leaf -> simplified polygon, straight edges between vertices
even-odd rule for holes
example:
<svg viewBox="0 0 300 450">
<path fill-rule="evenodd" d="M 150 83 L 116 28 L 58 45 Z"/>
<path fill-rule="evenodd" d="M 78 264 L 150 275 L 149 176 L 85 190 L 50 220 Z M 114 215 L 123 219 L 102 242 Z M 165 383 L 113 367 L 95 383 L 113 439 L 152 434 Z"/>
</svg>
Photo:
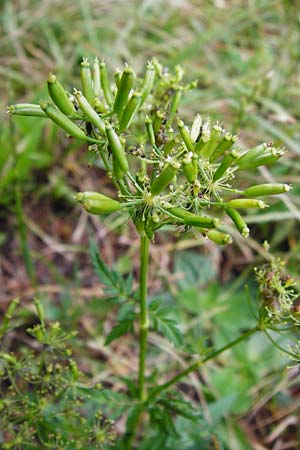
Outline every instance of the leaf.
<svg viewBox="0 0 300 450">
<path fill-rule="evenodd" d="M 100 257 L 97 246 L 94 240 L 90 239 L 90 254 L 92 262 L 93 267 L 100 280 L 106 287 L 105 292 L 109 295 L 115 300 L 121 302 L 130 297 L 132 293 L 132 278 L 130 275 L 125 279 L 117 272 L 107 266 Z"/>
<path fill-rule="evenodd" d="M 154 329 L 162 334 L 166 338 L 176 346 L 183 346 L 183 340 L 182 335 L 180 331 L 178 322 L 170 317 L 170 312 L 169 308 L 165 307 L 159 307 L 155 301 L 150 307 L 150 317 L 152 320 L 152 325 Z"/>
<path fill-rule="evenodd" d="M 122 321 L 115 325 L 111 331 L 106 338 L 105 343 L 105 345 L 109 345 L 112 341 L 129 332 L 133 332 L 133 320 L 125 320 L 127 321 Z"/>
</svg>

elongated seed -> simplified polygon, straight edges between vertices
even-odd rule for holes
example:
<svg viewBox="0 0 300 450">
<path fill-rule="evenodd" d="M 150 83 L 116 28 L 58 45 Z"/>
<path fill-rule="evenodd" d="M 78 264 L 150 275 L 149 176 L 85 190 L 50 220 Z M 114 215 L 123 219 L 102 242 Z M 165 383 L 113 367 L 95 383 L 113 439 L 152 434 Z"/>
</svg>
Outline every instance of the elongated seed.
<svg viewBox="0 0 300 450">
<path fill-rule="evenodd" d="M 230 235 L 217 230 L 209 230 L 207 233 L 207 237 L 212 241 L 218 245 L 227 245 L 232 243 L 233 241 L 231 236 Z"/>
<path fill-rule="evenodd" d="M 22 104 L 11 105 L 7 108 L 8 112 L 8 113 L 16 115 L 26 116 L 43 117 L 47 117 L 46 113 L 41 109 L 40 105 L 33 104 L 27 103 L 20 103 Z"/>
<path fill-rule="evenodd" d="M 197 175 L 197 170 L 198 166 L 197 163 L 197 159 L 195 165 L 195 157 L 193 160 L 193 154 L 190 152 L 187 156 L 183 161 L 182 166 L 183 171 L 186 177 L 188 182 L 192 184 L 196 181 Z"/>
<path fill-rule="evenodd" d="M 210 163 L 214 161 L 224 154 L 226 151 L 230 150 L 230 149 L 237 140 L 239 138 L 235 135 L 232 135 L 228 133 L 226 133 L 223 137 L 215 150 L 212 154 L 210 158 L 209 157 Z"/>
<path fill-rule="evenodd" d="M 92 77 L 93 85 L 94 97 L 99 97 L 101 92 L 100 70 L 100 66 L 99 61 L 97 57 L 95 57 L 93 64 Z"/>
<path fill-rule="evenodd" d="M 91 70 L 90 68 L 90 64 L 86 58 L 85 57 L 81 63 L 80 72 L 81 79 L 82 89 L 83 94 L 91 105 L 92 105 L 94 98 L 94 94 L 93 87 Z"/>
<path fill-rule="evenodd" d="M 176 163 L 167 163 L 157 178 L 155 178 L 151 186 L 151 191 L 152 195 L 157 195 L 162 192 L 164 188 L 168 186 L 172 181 L 178 170 L 180 166 Z"/>
<path fill-rule="evenodd" d="M 190 135 L 182 120 L 178 119 L 177 123 L 179 131 L 186 146 L 188 150 L 188 151 L 193 152 L 194 150 L 194 145 L 193 143 Z"/>
<path fill-rule="evenodd" d="M 236 209 L 231 208 L 227 208 L 226 211 L 227 214 L 231 219 L 235 225 L 237 229 L 242 235 L 242 236 L 247 237 L 249 236 L 249 229 L 246 223 L 243 218 Z"/>
<path fill-rule="evenodd" d="M 153 146 L 155 145 L 155 137 L 153 125 L 152 119 L 148 116 L 146 116 L 145 123 L 147 133 L 150 144 Z"/>
<path fill-rule="evenodd" d="M 221 178 L 226 171 L 232 164 L 235 160 L 236 161 L 239 155 L 235 150 L 232 150 L 231 152 L 224 157 L 221 163 L 217 169 L 213 176 L 213 180 L 214 182 Z"/>
<path fill-rule="evenodd" d="M 178 88 L 175 93 L 171 101 L 168 117 L 167 124 L 171 126 L 177 113 L 179 104 L 182 96 L 182 90 Z"/>
<path fill-rule="evenodd" d="M 119 128 L 120 132 L 124 130 L 129 127 L 134 117 L 140 106 L 141 102 L 141 94 L 136 92 L 134 92 L 131 97 L 126 106 L 121 116 Z"/>
<path fill-rule="evenodd" d="M 113 97 L 110 86 L 108 74 L 106 65 L 104 61 L 101 61 L 100 66 L 100 71 L 101 85 L 103 92 L 105 100 L 108 106 L 111 106 L 113 103 Z"/>
<path fill-rule="evenodd" d="M 143 82 L 141 91 L 142 93 L 141 101 L 141 105 L 142 105 L 150 93 L 153 87 L 155 79 L 156 71 L 155 73 L 155 68 L 152 62 L 150 61 L 149 61 L 146 68 L 145 76 Z"/>
<path fill-rule="evenodd" d="M 292 188 L 287 184 L 272 183 L 268 184 L 263 184 L 250 187 L 246 189 L 246 190 L 242 193 L 248 197 L 257 197 L 282 194 L 288 192 Z"/>
<path fill-rule="evenodd" d="M 89 141 L 88 136 L 86 136 L 84 132 L 57 108 L 54 106 L 47 103 L 41 103 L 41 109 L 45 112 L 47 116 L 63 129 L 69 134 L 77 139 L 82 140 Z"/>
<path fill-rule="evenodd" d="M 123 178 L 124 174 L 124 173 L 120 167 L 118 162 L 116 158 L 113 155 L 112 159 L 113 165 L 113 173 L 116 178 L 116 179 L 121 180 Z"/>
<path fill-rule="evenodd" d="M 202 216 L 197 215 L 179 207 L 178 207 L 167 208 L 169 209 L 165 212 L 170 212 L 172 216 L 174 216 L 182 220 L 185 225 L 189 226 L 193 226 L 202 228 L 214 228 L 218 226 L 219 224 L 219 219 Z"/>
<path fill-rule="evenodd" d="M 106 133 L 110 148 L 114 157 L 117 161 L 122 171 L 126 173 L 129 171 L 129 167 L 126 155 L 122 144 L 119 137 L 113 128 L 110 124 L 106 124 Z"/>
<path fill-rule="evenodd" d="M 107 198 L 109 199 L 107 200 L 86 200 L 83 202 L 83 206 L 87 212 L 91 213 L 96 215 L 107 214 L 114 212 L 120 209 L 121 209 L 121 204 L 118 202 L 112 199 Z"/>
<path fill-rule="evenodd" d="M 93 108 L 89 102 L 85 97 L 80 91 L 74 90 L 74 94 L 78 102 L 78 104 L 80 108 L 84 113 L 86 117 L 91 123 L 97 127 L 102 134 L 105 134 L 105 123 L 102 118 L 101 118 Z"/>
<path fill-rule="evenodd" d="M 229 208 L 244 208 L 242 209 L 255 208 L 263 209 L 268 206 L 262 200 L 252 199 L 246 199 L 240 198 L 242 199 L 234 199 L 229 201 L 227 205 L 228 205 Z"/>
<path fill-rule="evenodd" d="M 75 109 L 73 104 L 69 98 L 65 90 L 54 74 L 50 73 L 47 80 L 48 91 L 52 99 L 55 104 L 64 114 L 68 115 L 72 115 L 76 113 Z"/>
<path fill-rule="evenodd" d="M 210 139 L 204 147 L 202 148 L 201 153 L 205 158 L 210 159 L 218 145 L 220 141 L 223 129 L 220 126 L 216 125 L 211 129 Z"/>
<path fill-rule="evenodd" d="M 202 136 L 201 134 L 200 140 L 196 143 L 195 144 L 195 150 L 198 155 L 200 155 L 202 150 L 207 143 L 209 142 L 210 138 L 210 132 L 206 131 L 203 131 Z"/>
<path fill-rule="evenodd" d="M 84 192 L 80 192 L 75 195 L 75 199 L 79 202 L 83 204 L 84 208 L 89 212 L 93 214 L 105 214 L 113 212 L 121 209 L 122 205 L 117 201 L 105 195 L 97 192 L 88 191 Z"/>
<path fill-rule="evenodd" d="M 130 67 L 126 67 L 123 72 L 120 81 L 115 99 L 113 108 L 116 113 L 120 116 L 128 100 L 129 95 L 134 83 L 134 73 L 132 68 Z"/>
</svg>

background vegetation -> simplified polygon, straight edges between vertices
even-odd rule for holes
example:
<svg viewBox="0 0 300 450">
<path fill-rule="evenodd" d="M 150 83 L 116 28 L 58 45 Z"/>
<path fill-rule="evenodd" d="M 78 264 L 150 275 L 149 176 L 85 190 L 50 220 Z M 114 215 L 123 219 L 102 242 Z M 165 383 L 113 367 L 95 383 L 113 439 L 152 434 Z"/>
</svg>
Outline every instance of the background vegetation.
<svg viewBox="0 0 300 450">
<path fill-rule="evenodd" d="M 187 95 L 183 103 L 183 116 L 190 120 L 196 112 L 222 121 L 228 131 L 237 132 L 246 147 L 268 140 L 286 147 L 287 154 L 273 171 L 263 167 L 253 181 L 274 180 L 294 184 L 292 195 L 272 204 L 268 211 L 246 217 L 253 234 L 247 241 L 238 237 L 235 245 L 222 250 L 189 238 L 173 240 L 165 233 L 157 237 L 158 245 L 152 248 L 152 274 L 157 275 L 150 283 L 150 293 L 174 311 L 174 318 L 184 324 L 182 330 L 191 347 L 200 349 L 207 340 L 222 345 L 235 331 L 251 326 L 252 319 L 244 287 L 248 282 L 251 295 L 256 298 L 251 269 L 262 261 L 260 244 L 267 238 L 273 252 L 287 259 L 290 273 L 299 278 L 299 170 L 300 18 L 298 1 L 270 0 L 161 1 L 41 0 L 2 0 L 0 13 L 0 93 L 1 117 L 0 140 L 0 286 L 0 308 L 3 313 L 12 298 L 19 296 L 24 307 L 16 316 L 17 331 L 8 347 L 22 354 L 24 344 L 33 345 L 24 330 L 34 324 L 33 297 L 37 292 L 44 306 L 47 322 L 59 321 L 65 331 L 77 330 L 77 336 L 72 338 L 73 357 L 92 385 L 101 383 L 104 389 L 113 388 L 116 406 L 120 405 L 124 384 L 119 380 L 127 376 L 137 364 L 136 350 L 128 346 L 131 338 L 114 341 L 112 351 L 105 346 L 105 339 L 115 321 L 115 314 L 92 268 L 88 253 L 88 237 L 94 237 L 104 262 L 126 275 L 135 271 L 137 260 L 137 238 L 132 229 L 118 220 L 90 218 L 72 201 L 74 191 L 97 190 L 109 193 L 110 183 L 78 144 L 68 139 L 48 121 L 17 117 L 13 121 L 5 113 L 6 106 L 16 100 L 38 102 L 45 97 L 47 75 L 52 69 L 63 82 L 76 84 L 81 56 L 104 58 L 113 69 L 129 61 L 139 71 L 153 55 L 170 68 L 179 63 L 186 69 L 186 80 L 199 79 L 198 88 Z M 286 360 L 262 337 L 256 336 L 238 348 L 189 378 L 181 387 L 187 401 L 193 403 L 214 432 L 214 440 L 202 434 L 205 427 L 192 426 L 183 419 L 178 420 L 167 447 L 185 449 L 208 448 L 251 449 L 296 449 L 299 441 L 299 375 L 296 369 L 286 370 Z M 169 367 L 170 375 L 178 365 L 184 366 L 184 355 L 174 334 L 167 339 L 159 333 L 150 334 L 153 366 Z M 120 411 L 113 407 L 105 414 L 117 419 Z M 118 419 L 114 425 L 118 434 L 124 429 L 124 423 Z M 157 361 L 157 348 L 164 349 Z"/>
</svg>

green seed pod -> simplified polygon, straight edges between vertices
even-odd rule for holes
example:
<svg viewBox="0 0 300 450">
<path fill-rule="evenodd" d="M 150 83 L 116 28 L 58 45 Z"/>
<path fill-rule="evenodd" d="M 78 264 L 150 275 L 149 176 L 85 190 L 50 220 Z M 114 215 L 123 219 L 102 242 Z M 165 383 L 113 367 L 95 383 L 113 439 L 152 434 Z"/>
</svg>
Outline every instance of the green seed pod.
<svg viewBox="0 0 300 450">
<path fill-rule="evenodd" d="M 76 112 L 73 104 L 69 98 L 65 90 L 54 74 L 50 73 L 47 80 L 48 91 L 52 99 L 55 104 L 64 114 L 68 115 L 72 115 L 76 114 Z"/>
<path fill-rule="evenodd" d="M 218 219 L 202 216 L 197 215 L 179 207 L 177 207 L 167 208 L 166 213 L 170 213 L 171 216 L 175 216 L 176 219 L 180 219 L 185 225 L 190 226 L 205 228 L 214 228 L 218 226 L 219 224 L 219 219 Z"/>
<path fill-rule="evenodd" d="M 120 70 L 121 69 L 116 69 L 114 76 L 116 87 L 119 88 L 122 74 Z"/>
<path fill-rule="evenodd" d="M 150 93 L 153 87 L 155 79 L 156 71 L 155 73 L 155 68 L 152 62 L 150 60 L 147 64 L 145 75 L 141 91 L 142 92 L 141 103 L 142 105 Z"/>
<path fill-rule="evenodd" d="M 92 105 L 96 112 L 100 113 L 107 113 L 107 111 L 106 107 L 101 101 L 99 98 L 95 98 Z"/>
<path fill-rule="evenodd" d="M 113 128 L 110 124 L 106 124 L 106 133 L 110 148 L 114 157 L 117 161 L 122 171 L 126 173 L 129 171 L 129 167 L 125 151 L 119 137 Z"/>
<path fill-rule="evenodd" d="M 118 202 L 114 200 L 107 197 L 107 200 L 86 200 L 83 202 L 83 206 L 87 212 L 93 214 L 98 215 L 105 214 L 109 214 L 118 210 L 121 209 L 121 204 Z"/>
<path fill-rule="evenodd" d="M 139 108 L 141 103 L 141 94 L 136 92 L 134 92 L 131 97 L 126 106 L 123 112 L 120 120 L 119 131 L 121 132 L 125 130 L 125 129 L 129 127 L 135 115 Z"/>
<path fill-rule="evenodd" d="M 105 100 L 108 106 L 111 106 L 113 103 L 113 97 L 109 81 L 107 69 L 106 65 L 104 61 L 101 61 L 100 66 L 100 73 L 101 85 Z"/>
<path fill-rule="evenodd" d="M 204 157 L 208 159 L 212 156 L 220 141 L 223 130 L 221 126 L 216 125 L 211 129 L 210 139 L 204 147 L 202 148 L 201 153 Z"/>
<path fill-rule="evenodd" d="M 9 305 L 6 314 L 4 315 L 10 319 L 11 319 L 16 309 L 16 308 L 20 303 L 20 302 L 19 298 L 14 298 Z"/>
<path fill-rule="evenodd" d="M 207 237 L 212 241 L 218 245 L 227 245 L 232 243 L 233 242 L 232 237 L 228 234 L 221 232 L 217 230 L 209 230 L 207 233 Z"/>
<path fill-rule="evenodd" d="M 236 199 L 230 200 L 227 204 L 229 208 L 240 208 L 244 209 L 255 208 L 263 209 L 267 207 L 267 205 L 262 200 L 250 199 L 246 199 L 242 198 L 240 199 Z"/>
<path fill-rule="evenodd" d="M 131 90 L 133 86 L 135 75 L 134 77 L 134 72 L 132 68 L 128 66 L 124 70 L 122 74 L 118 88 L 113 107 L 114 112 L 118 114 L 120 116 L 128 100 L 129 95 Z"/>
<path fill-rule="evenodd" d="M 42 305 L 40 300 L 36 298 L 34 300 L 34 304 L 36 309 L 37 315 L 39 319 L 42 324 L 44 323 L 45 316 L 44 309 Z"/>
<path fill-rule="evenodd" d="M 189 153 L 183 161 L 182 166 L 183 171 L 185 176 L 186 176 L 187 180 L 190 184 L 192 184 L 196 181 L 197 175 L 197 173 L 195 165 L 192 159 L 194 153 L 190 152 Z"/>
<path fill-rule="evenodd" d="M 209 160 L 212 162 L 219 158 L 221 156 L 230 149 L 237 140 L 239 138 L 235 135 L 232 135 L 228 133 L 226 133 L 223 137 L 215 150 L 211 156 Z"/>
<path fill-rule="evenodd" d="M 122 208 L 121 203 L 103 194 L 96 192 L 92 192 L 89 191 L 85 192 L 80 192 L 75 195 L 75 199 L 79 202 L 83 204 L 84 208 L 89 212 L 93 214 L 107 214 L 118 210 Z"/>
<path fill-rule="evenodd" d="M 85 57 L 81 63 L 80 72 L 82 88 L 83 95 L 84 95 L 90 104 L 92 104 L 94 99 L 94 93 L 93 89 L 92 76 L 90 68 L 90 64 L 87 59 Z"/>
<path fill-rule="evenodd" d="M 213 179 L 214 182 L 221 178 L 226 171 L 232 164 L 235 160 L 236 161 L 239 156 L 239 154 L 234 150 L 231 151 L 231 152 L 224 157 L 221 163 L 214 174 Z"/>
<path fill-rule="evenodd" d="M 80 140 L 88 141 L 89 139 L 81 129 L 59 110 L 54 106 L 47 103 L 41 103 L 41 108 L 51 120 L 55 122 L 59 126 L 72 136 Z"/>
<path fill-rule="evenodd" d="M 241 170 L 250 169 L 258 167 L 262 165 L 267 165 L 271 164 L 275 162 L 284 154 L 284 150 L 272 147 L 265 143 L 262 144 L 245 152 L 238 160 L 237 164 Z"/>
<path fill-rule="evenodd" d="M 202 135 L 201 135 L 200 139 L 195 145 L 195 150 L 198 155 L 200 155 L 202 150 L 205 146 L 210 140 L 210 132 L 208 131 L 203 131 Z"/>
<path fill-rule="evenodd" d="M 151 194 L 153 195 L 157 195 L 161 193 L 165 187 L 167 187 L 172 181 L 174 177 L 177 173 L 180 167 L 180 164 L 176 162 L 171 159 L 169 159 L 167 164 L 166 164 L 161 172 L 158 177 L 153 180 L 151 187 Z"/>
<path fill-rule="evenodd" d="M 165 144 L 164 143 L 163 150 L 164 155 L 169 155 L 175 147 L 180 142 L 180 138 L 178 135 L 176 136 Z"/>
<path fill-rule="evenodd" d="M 193 122 L 190 133 L 192 141 L 193 142 L 195 143 L 200 133 L 202 123 L 202 119 L 200 115 L 201 114 L 197 114 Z"/>
<path fill-rule="evenodd" d="M 189 152 L 194 152 L 194 145 L 193 143 L 190 135 L 182 120 L 178 119 L 177 123 L 179 130 L 179 131 L 186 146 Z"/>
<path fill-rule="evenodd" d="M 164 113 L 162 111 L 158 110 L 155 113 L 154 121 L 153 122 L 153 126 L 155 135 L 156 137 L 162 125 L 162 122 L 164 118 Z"/>
<path fill-rule="evenodd" d="M 1 355 L 0 356 L 1 358 L 8 363 L 12 364 L 16 364 L 17 363 L 17 359 L 13 356 L 9 354 L 5 353 Z"/>
<path fill-rule="evenodd" d="M 228 208 L 226 210 L 227 215 L 231 218 L 237 229 L 241 234 L 242 236 L 247 237 L 249 236 L 249 229 L 246 223 L 243 218 L 236 209 Z"/>
<path fill-rule="evenodd" d="M 97 98 L 100 96 L 101 92 L 100 70 L 100 66 L 99 61 L 97 57 L 96 56 L 93 63 L 92 78 L 93 84 L 94 98 L 97 97 Z"/>
<path fill-rule="evenodd" d="M 153 146 L 155 145 L 155 137 L 153 125 L 152 119 L 148 116 L 146 116 L 145 123 L 147 133 L 150 144 Z"/>
<path fill-rule="evenodd" d="M 242 193 L 248 197 L 257 197 L 282 194 L 289 192 L 291 188 L 288 184 L 271 183 L 269 184 L 263 184 L 250 187 L 246 189 L 246 190 Z"/>
<path fill-rule="evenodd" d="M 114 156 L 112 157 L 113 167 L 113 174 L 116 179 L 121 180 L 123 178 L 124 174 L 124 173 L 120 167 L 118 162 Z"/>
<path fill-rule="evenodd" d="M 105 124 L 104 122 L 93 108 L 89 102 L 83 95 L 80 91 L 74 90 L 74 94 L 77 100 L 78 104 L 80 108 L 84 113 L 87 119 L 94 125 L 95 125 L 102 134 L 105 134 Z"/>
<path fill-rule="evenodd" d="M 47 117 L 46 113 L 43 111 L 39 105 L 27 103 L 20 103 L 22 104 L 10 105 L 8 108 L 8 113 L 16 115 L 26 116 L 43 117 Z"/>
<path fill-rule="evenodd" d="M 182 95 L 182 89 L 178 88 L 173 97 L 170 105 L 167 123 L 168 125 L 172 125 L 172 124 L 177 113 L 178 108 Z"/>
<path fill-rule="evenodd" d="M 73 380 L 73 381 L 77 381 L 79 377 L 79 372 L 76 362 L 72 360 L 70 360 L 69 363 L 70 370 Z"/>
</svg>

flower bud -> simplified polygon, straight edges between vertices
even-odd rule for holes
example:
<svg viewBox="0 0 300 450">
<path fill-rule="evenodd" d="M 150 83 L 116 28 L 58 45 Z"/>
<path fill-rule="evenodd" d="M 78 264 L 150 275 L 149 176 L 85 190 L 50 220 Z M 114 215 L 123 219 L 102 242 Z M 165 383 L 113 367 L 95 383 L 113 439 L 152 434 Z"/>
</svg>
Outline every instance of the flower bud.
<svg viewBox="0 0 300 450">
<path fill-rule="evenodd" d="M 101 85 L 104 97 L 106 102 L 109 107 L 113 104 L 113 97 L 110 86 L 106 65 L 104 61 L 101 61 L 100 66 L 100 75 Z"/>
<path fill-rule="evenodd" d="M 271 147 L 264 143 L 244 153 L 237 161 L 238 167 L 242 170 L 255 168 L 263 165 L 267 165 L 272 164 L 278 160 L 284 153 L 284 150 L 282 149 Z"/>
<path fill-rule="evenodd" d="M 179 163 L 177 163 L 174 161 L 170 159 L 161 172 L 158 177 L 156 177 L 152 183 L 151 188 L 151 194 L 153 195 L 157 195 L 163 191 L 163 189 L 169 185 L 178 171 L 180 167 Z"/>
<path fill-rule="evenodd" d="M 134 73 L 132 68 L 130 67 L 126 67 L 123 72 L 120 81 L 115 99 L 113 108 L 114 112 L 115 112 L 120 116 L 126 104 L 131 90 L 133 86 L 134 80 Z"/>
<path fill-rule="evenodd" d="M 110 124 L 106 124 L 106 133 L 111 151 L 114 157 L 117 161 L 122 171 L 126 173 L 129 171 L 129 167 L 127 159 L 124 148 L 121 142 L 119 137 L 113 128 Z"/>
<path fill-rule="evenodd" d="M 16 115 L 27 116 L 43 117 L 47 117 L 46 113 L 41 109 L 40 105 L 33 104 L 27 103 L 20 103 L 22 104 L 11 105 L 7 108 L 8 112 L 8 113 Z"/>
<path fill-rule="evenodd" d="M 90 104 L 92 104 L 94 99 L 94 93 L 93 89 L 92 76 L 90 68 L 90 64 L 87 59 L 85 57 L 81 63 L 80 72 L 81 79 L 82 89 L 83 94 Z"/>
<path fill-rule="evenodd" d="M 178 119 L 177 123 L 179 130 L 180 133 L 188 151 L 193 152 L 194 150 L 194 145 L 190 135 L 182 120 Z"/>
<path fill-rule="evenodd" d="M 102 134 L 105 134 L 105 123 L 93 108 L 89 102 L 83 95 L 80 91 L 74 90 L 74 94 L 77 100 L 78 104 L 80 108 L 84 113 L 87 119 L 94 125 L 95 125 Z"/>
<path fill-rule="evenodd" d="M 69 98 L 65 90 L 54 74 L 50 73 L 47 80 L 48 91 L 52 99 L 55 104 L 64 114 L 68 115 L 72 115 L 76 114 L 76 112 L 73 104 Z"/>
<path fill-rule="evenodd" d="M 227 204 L 229 208 L 240 208 L 244 209 L 255 208 L 263 209 L 267 207 L 266 203 L 261 200 L 251 199 L 246 199 L 240 198 L 242 199 L 236 199 L 230 200 Z"/>
<path fill-rule="evenodd" d="M 134 117 L 140 106 L 141 102 L 141 94 L 136 92 L 134 92 L 131 97 L 126 106 L 123 112 L 120 120 L 119 131 L 121 132 L 125 130 L 125 129 L 129 127 Z"/>
<path fill-rule="evenodd" d="M 249 229 L 247 225 L 241 215 L 235 209 L 231 208 L 227 208 L 226 211 L 227 215 L 231 218 L 237 229 L 241 234 L 242 236 L 247 237 L 249 236 Z"/>
<path fill-rule="evenodd" d="M 58 109 L 54 106 L 47 103 L 41 103 L 41 109 L 45 112 L 47 116 L 63 129 L 69 134 L 74 137 L 78 139 L 87 141 L 89 140 L 83 131 Z"/>
<path fill-rule="evenodd" d="M 202 216 L 197 215 L 179 207 L 171 207 L 166 210 L 166 213 L 173 217 L 173 216 L 178 219 L 184 224 L 188 226 L 191 226 L 205 228 L 216 228 L 219 224 L 219 219 Z"/>
<path fill-rule="evenodd" d="M 246 190 L 242 193 L 248 197 L 257 197 L 282 194 L 289 192 L 291 188 L 288 184 L 271 183 L 269 184 L 263 184 L 250 187 L 246 189 Z"/>
<path fill-rule="evenodd" d="M 221 232 L 217 230 L 209 230 L 207 233 L 207 237 L 212 241 L 218 245 L 227 245 L 232 243 L 233 242 L 232 237 L 228 234 Z"/>
</svg>

